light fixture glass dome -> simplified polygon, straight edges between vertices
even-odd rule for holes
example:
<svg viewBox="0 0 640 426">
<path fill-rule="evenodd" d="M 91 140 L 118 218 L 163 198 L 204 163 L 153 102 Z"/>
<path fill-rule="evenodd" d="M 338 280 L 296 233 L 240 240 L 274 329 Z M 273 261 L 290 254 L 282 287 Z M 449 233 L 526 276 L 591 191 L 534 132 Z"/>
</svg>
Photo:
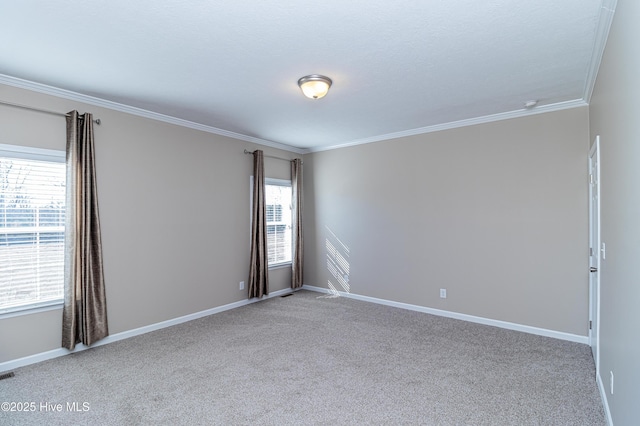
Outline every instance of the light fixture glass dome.
<svg viewBox="0 0 640 426">
<path fill-rule="evenodd" d="M 305 96 L 311 99 L 319 99 L 323 97 L 327 94 L 332 82 L 330 78 L 320 75 L 314 74 L 303 77 L 298 80 L 298 84 L 302 91 Z"/>
</svg>

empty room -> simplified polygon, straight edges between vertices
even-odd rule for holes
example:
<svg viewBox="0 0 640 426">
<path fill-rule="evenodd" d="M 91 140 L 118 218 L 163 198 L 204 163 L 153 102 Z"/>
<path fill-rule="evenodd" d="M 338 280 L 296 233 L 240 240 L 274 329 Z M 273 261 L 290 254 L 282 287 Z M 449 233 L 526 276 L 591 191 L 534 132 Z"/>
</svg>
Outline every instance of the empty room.
<svg viewBox="0 0 640 426">
<path fill-rule="evenodd" d="M 94 2 L 25 0 L 0 6 L 0 425 L 72 424 L 217 424 L 629 425 L 640 423 L 640 271 L 636 268 L 640 257 L 640 108 L 633 99 L 640 94 L 640 3 L 630 0 L 420 1 L 382 2 L 230 2 L 158 0 Z"/>
</svg>

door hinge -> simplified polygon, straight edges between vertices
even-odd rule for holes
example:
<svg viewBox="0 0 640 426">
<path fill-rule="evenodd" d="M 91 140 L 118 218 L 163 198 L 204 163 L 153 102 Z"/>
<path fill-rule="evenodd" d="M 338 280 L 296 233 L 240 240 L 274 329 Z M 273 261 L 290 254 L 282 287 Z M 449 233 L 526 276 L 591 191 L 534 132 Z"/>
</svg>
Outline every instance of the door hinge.
<svg viewBox="0 0 640 426">
<path fill-rule="evenodd" d="M 592 322 L 590 319 L 589 324 L 589 330 L 593 329 L 592 328 Z"/>
<path fill-rule="evenodd" d="M 589 255 L 592 256 L 593 256 L 593 249 L 591 246 L 589 249 Z"/>
<path fill-rule="evenodd" d="M 594 178 L 593 174 L 590 174 L 589 177 L 589 183 L 592 184 L 594 183 Z"/>
</svg>

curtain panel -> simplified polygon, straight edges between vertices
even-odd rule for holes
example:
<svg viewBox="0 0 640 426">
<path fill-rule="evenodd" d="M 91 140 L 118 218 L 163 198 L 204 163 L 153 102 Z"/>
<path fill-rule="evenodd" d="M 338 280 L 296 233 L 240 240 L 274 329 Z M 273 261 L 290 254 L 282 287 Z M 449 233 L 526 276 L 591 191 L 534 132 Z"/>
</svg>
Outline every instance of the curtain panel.
<svg viewBox="0 0 640 426">
<path fill-rule="evenodd" d="M 253 191 L 251 238 L 250 266 L 249 277 L 249 298 L 268 296 L 268 263 L 267 238 L 265 196 L 264 161 L 263 151 L 257 150 L 253 152 L 253 174 L 254 178 Z"/>
<path fill-rule="evenodd" d="M 295 159 L 291 161 L 292 202 L 292 214 L 293 218 L 292 222 L 293 232 L 292 280 L 291 281 L 291 288 L 296 289 L 302 287 L 303 283 L 303 225 L 302 221 L 303 207 L 303 190 L 302 159 Z"/>
<path fill-rule="evenodd" d="M 91 114 L 80 115 L 76 110 L 67 114 L 67 137 L 66 160 L 67 175 L 66 188 L 66 215 L 64 295 L 62 346 L 70 350 L 74 349 L 77 342 L 88 346 L 109 335 L 102 258 L 102 248 L 98 207 L 94 153 L 93 118 Z"/>
</svg>

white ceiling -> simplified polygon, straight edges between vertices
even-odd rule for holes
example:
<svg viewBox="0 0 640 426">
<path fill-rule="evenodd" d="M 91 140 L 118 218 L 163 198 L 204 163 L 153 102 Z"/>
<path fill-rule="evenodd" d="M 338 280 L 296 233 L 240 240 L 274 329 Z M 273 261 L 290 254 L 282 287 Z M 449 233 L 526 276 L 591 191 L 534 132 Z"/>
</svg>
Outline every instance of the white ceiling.
<svg viewBox="0 0 640 426">
<path fill-rule="evenodd" d="M 199 128 L 273 146 L 285 145 L 295 151 L 305 152 L 384 139 L 470 123 L 588 103 L 612 15 L 611 0 L 326 0 L 321 2 L 246 0 L 112 0 L 100 2 L 81 0 L 0 0 L 0 71 L 5 83 L 23 80 L 92 97 L 89 101 L 105 100 L 144 111 L 187 121 Z M 330 76 L 334 83 L 328 95 L 320 100 L 304 99 L 296 83 L 301 76 L 314 73 Z M 539 106 L 530 111 L 524 109 L 525 101 L 539 99 Z"/>
</svg>

